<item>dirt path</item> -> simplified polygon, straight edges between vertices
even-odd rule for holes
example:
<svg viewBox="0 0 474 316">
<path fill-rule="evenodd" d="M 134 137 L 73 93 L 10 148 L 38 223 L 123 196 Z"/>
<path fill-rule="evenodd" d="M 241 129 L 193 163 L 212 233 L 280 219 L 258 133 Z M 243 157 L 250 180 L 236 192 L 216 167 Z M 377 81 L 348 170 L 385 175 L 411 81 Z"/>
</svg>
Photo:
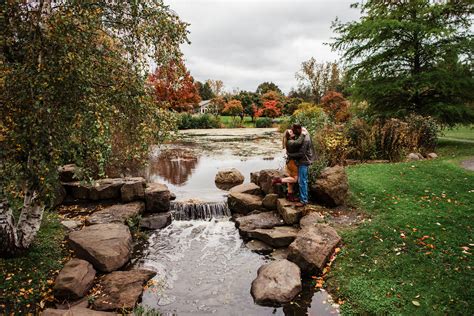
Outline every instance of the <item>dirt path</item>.
<svg viewBox="0 0 474 316">
<path fill-rule="evenodd" d="M 469 170 L 474 171 L 474 157 L 473 157 L 469 159 L 462 162 L 461 161 L 461 166 L 466 169 Z"/>
</svg>

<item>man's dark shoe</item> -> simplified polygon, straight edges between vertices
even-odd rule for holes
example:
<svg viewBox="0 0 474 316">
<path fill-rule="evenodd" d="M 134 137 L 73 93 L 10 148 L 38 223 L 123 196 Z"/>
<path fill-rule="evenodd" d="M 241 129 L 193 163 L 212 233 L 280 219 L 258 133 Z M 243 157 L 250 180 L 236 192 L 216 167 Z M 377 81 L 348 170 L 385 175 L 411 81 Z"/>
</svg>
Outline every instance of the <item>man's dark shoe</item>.
<svg viewBox="0 0 474 316">
<path fill-rule="evenodd" d="M 298 197 L 293 194 L 294 193 L 288 193 L 286 197 L 287 200 L 291 202 L 299 202 L 299 201 Z"/>
</svg>

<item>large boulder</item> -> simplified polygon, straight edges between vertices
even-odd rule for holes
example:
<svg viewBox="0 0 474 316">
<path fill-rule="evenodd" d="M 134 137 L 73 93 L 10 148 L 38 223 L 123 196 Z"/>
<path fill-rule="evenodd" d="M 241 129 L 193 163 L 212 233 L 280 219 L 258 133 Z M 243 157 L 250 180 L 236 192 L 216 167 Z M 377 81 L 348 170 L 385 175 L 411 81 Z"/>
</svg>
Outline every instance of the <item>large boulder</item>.
<svg viewBox="0 0 474 316">
<path fill-rule="evenodd" d="M 317 224 L 312 226 L 302 228 L 288 248 L 289 250 L 288 259 L 298 265 L 302 271 L 309 273 L 317 273 L 323 270 L 334 250 L 341 240 L 335 229 L 327 225 L 321 224 Z"/>
<path fill-rule="evenodd" d="M 274 187 L 272 183 L 273 179 L 278 177 L 282 177 L 283 175 L 281 171 L 274 169 L 264 169 L 266 170 L 261 170 L 258 174 L 258 176 L 257 183 L 265 194 L 274 193 L 276 193 L 274 189 Z"/>
<path fill-rule="evenodd" d="M 230 168 L 232 169 L 219 170 L 215 177 L 215 183 L 217 187 L 223 190 L 228 190 L 231 188 L 241 184 L 244 182 L 244 175 L 238 170 L 234 168 Z"/>
<path fill-rule="evenodd" d="M 228 197 L 228 204 L 229 208 L 232 213 L 247 214 L 255 210 L 263 210 L 262 201 L 262 197 L 254 195 L 242 193 L 230 193 Z"/>
<path fill-rule="evenodd" d="M 132 249 L 132 238 L 129 229 L 126 225 L 113 223 L 111 224 L 99 224 L 86 227 L 79 231 L 72 232 L 67 236 L 72 249 L 75 251 L 77 257 L 88 261 L 93 264 L 96 269 L 105 272 L 110 272 L 119 269 L 129 261 Z"/>
<path fill-rule="evenodd" d="M 141 270 L 121 271 L 116 271 L 107 275 L 101 280 L 100 285 L 102 289 L 102 295 L 97 298 L 93 303 L 93 309 L 103 311 L 121 309 L 132 309 L 136 305 L 142 294 L 144 285 L 152 278 L 156 275 L 156 272 L 142 269 Z"/>
<path fill-rule="evenodd" d="M 298 233 L 298 229 L 293 227 L 283 226 L 280 226 L 269 229 L 257 229 L 247 232 L 248 237 L 253 239 L 257 239 L 264 242 L 269 245 L 275 248 L 285 247 L 291 244 L 295 239 Z"/>
<path fill-rule="evenodd" d="M 84 183 L 79 181 L 71 182 L 64 182 L 63 185 L 69 195 L 76 199 L 89 200 L 107 200 L 112 199 L 116 200 L 120 199 L 120 191 L 124 181 L 122 178 L 108 178 L 98 180 L 91 184 Z"/>
<path fill-rule="evenodd" d="M 94 201 L 101 200 L 107 200 L 111 199 L 115 200 L 119 200 L 121 195 L 120 191 L 124 181 L 122 178 L 108 178 L 106 179 L 101 179 L 94 182 L 90 188 L 89 198 Z"/>
<path fill-rule="evenodd" d="M 312 195 L 321 203 L 331 207 L 339 206 L 345 204 L 348 196 L 348 190 L 349 188 L 347 175 L 343 166 L 336 166 L 332 167 L 325 168 L 315 183 L 310 188 Z"/>
<path fill-rule="evenodd" d="M 55 297 L 61 298 L 74 299 L 82 298 L 92 286 L 96 272 L 92 265 L 88 262 L 84 260 L 74 258 L 67 262 L 56 278 L 54 288 Z"/>
<path fill-rule="evenodd" d="M 145 195 L 145 191 L 146 183 L 145 179 L 141 177 L 136 177 L 132 178 L 125 178 L 122 186 L 120 190 L 122 202 L 129 202 L 144 199 Z"/>
<path fill-rule="evenodd" d="M 246 184 L 241 184 L 231 188 L 229 191 L 231 193 L 242 193 L 256 195 L 261 195 L 262 192 L 259 186 L 254 183 L 244 183 Z"/>
<path fill-rule="evenodd" d="M 278 194 L 270 193 L 265 196 L 262 202 L 263 205 L 266 209 L 271 210 L 277 210 L 277 206 Z"/>
<path fill-rule="evenodd" d="M 291 202 L 283 198 L 277 200 L 277 208 L 278 212 L 281 216 L 285 222 L 286 224 L 291 225 L 297 224 L 302 216 L 303 209 L 301 208 L 297 208 L 295 202 Z"/>
<path fill-rule="evenodd" d="M 171 224 L 172 220 L 172 217 L 170 212 L 165 213 L 153 214 L 152 215 L 144 217 L 140 220 L 140 227 L 142 228 L 154 230 L 159 229 L 161 229 Z"/>
<path fill-rule="evenodd" d="M 145 206 L 144 202 L 138 201 L 130 203 L 114 205 L 107 207 L 100 211 L 94 213 L 86 219 L 86 225 L 104 224 L 111 223 L 126 223 L 130 219 L 136 217 L 144 212 Z"/>
<path fill-rule="evenodd" d="M 259 268 L 257 278 L 252 283 L 251 290 L 251 294 L 256 304 L 267 306 L 279 306 L 282 304 L 288 303 L 294 299 L 302 290 L 301 274 L 300 269 L 298 266 L 288 260 L 282 259 L 264 265 Z"/>
<path fill-rule="evenodd" d="M 150 213 L 168 212 L 170 208 L 170 201 L 171 195 L 169 190 L 167 186 L 163 184 L 157 183 L 149 183 L 145 191 L 146 211 Z"/>
<path fill-rule="evenodd" d="M 276 226 L 284 225 L 283 220 L 279 216 L 272 212 L 262 212 L 262 213 L 243 216 L 239 217 L 235 219 L 236 225 L 239 230 L 240 234 L 245 237 L 248 237 L 248 232 L 257 229 L 265 229 L 272 228 Z"/>
</svg>

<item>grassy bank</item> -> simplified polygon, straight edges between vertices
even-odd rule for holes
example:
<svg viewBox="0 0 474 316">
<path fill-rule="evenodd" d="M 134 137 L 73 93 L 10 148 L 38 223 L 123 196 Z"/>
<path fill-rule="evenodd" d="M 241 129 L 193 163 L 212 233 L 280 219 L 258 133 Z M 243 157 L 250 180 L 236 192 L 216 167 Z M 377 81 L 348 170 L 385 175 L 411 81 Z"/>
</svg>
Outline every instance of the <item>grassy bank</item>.
<svg viewBox="0 0 474 316">
<path fill-rule="evenodd" d="M 370 219 L 357 228 L 341 232 L 345 244 L 330 275 L 329 282 L 343 301 L 342 311 L 348 314 L 470 314 L 474 300 L 472 261 L 474 211 L 474 173 L 460 168 L 459 161 L 468 156 L 474 156 L 474 145 L 467 143 L 442 141 L 438 150 L 441 159 L 407 163 L 359 165 L 348 168 L 349 178 L 353 202 L 366 212 Z"/>
<path fill-rule="evenodd" d="M 42 226 L 33 244 L 27 253 L 19 257 L 7 259 L 0 258 L 0 273 L 1 277 L 0 286 L 0 315 L 7 314 L 11 314 L 24 315 L 28 313 L 37 314 L 42 307 L 46 306 L 53 300 L 52 289 L 55 277 L 61 268 L 67 256 L 67 252 L 63 246 L 64 233 L 56 213 L 45 212 L 43 219 Z"/>
<path fill-rule="evenodd" d="M 470 125 L 472 126 L 458 126 L 451 129 L 447 129 L 444 133 L 445 138 L 464 139 L 473 140 L 474 142 L 474 125 Z"/>
<path fill-rule="evenodd" d="M 242 127 L 251 128 L 255 127 L 255 123 L 251 121 L 250 117 L 245 116 L 243 121 L 241 121 L 239 117 L 234 118 L 230 116 L 220 116 L 220 120 L 222 124 L 223 124 L 225 128 L 229 128 Z"/>
</svg>

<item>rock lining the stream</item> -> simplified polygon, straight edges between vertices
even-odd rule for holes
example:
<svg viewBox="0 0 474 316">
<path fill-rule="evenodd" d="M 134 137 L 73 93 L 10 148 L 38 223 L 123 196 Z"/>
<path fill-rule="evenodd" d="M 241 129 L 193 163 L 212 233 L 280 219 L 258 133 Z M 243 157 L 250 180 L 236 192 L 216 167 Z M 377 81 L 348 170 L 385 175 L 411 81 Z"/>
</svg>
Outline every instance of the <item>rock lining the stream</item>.
<svg viewBox="0 0 474 316">
<path fill-rule="evenodd" d="M 235 219 L 236 225 L 240 233 L 243 237 L 248 238 L 248 233 L 256 229 L 266 229 L 284 225 L 283 220 L 276 214 L 272 212 L 262 212 L 262 213 L 243 216 L 239 217 Z"/>
<path fill-rule="evenodd" d="M 110 272 L 118 269 L 125 265 L 130 259 L 132 248 L 132 238 L 129 229 L 126 225 L 113 223 L 111 224 L 99 224 L 86 227 L 79 231 L 73 231 L 67 236 L 71 247 L 75 252 L 77 257 L 86 260 L 94 265 L 95 268 L 104 272 Z"/>
<path fill-rule="evenodd" d="M 262 192 L 259 186 L 254 183 L 243 183 L 245 184 L 241 184 L 234 187 L 229 190 L 230 193 L 243 193 L 248 194 L 261 196 Z"/>
<path fill-rule="evenodd" d="M 138 201 L 125 204 L 117 204 L 107 207 L 100 211 L 95 212 L 90 216 L 86 220 L 86 225 L 91 225 L 113 223 L 120 223 L 125 224 L 129 220 L 133 218 L 138 216 L 144 212 L 145 208 L 145 203 L 141 201 Z"/>
<path fill-rule="evenodd" d="M 95 310 L 106 311 L 120 309 L 132 309 L 140 298 L 143 292 L 143 286 L 152 278 L 156 275 L 156 272 L 143 269 L 138 270 L 122 271 L 115 271 L 107 275 L 100 281 L 99 285 L 102 290 L 102 295 L 95 299 L 92 305 Z"/>
<path fill-rule="evenodd" d="M 289 245 L 288 250 L 289 250 L 288 259 L 289 260 L 297 264 L 303 272 L 310 273 L 319 273 L 323 270 L 341 239 L 334 228 L 324 224 L 314 224 L 316 225 L 303 227 L 298 233 L 294 241 Z"/>
<path fill-rule="evenodd" d="M 280 226 L 269 229 L 257 229 L 247 232 L 249 238 L 257 239 L 264 242 L 269 245 L 275 248 L 285 247 L 291 244 L 295 239 L 298 232 L 298 229 L 294 227 L 283 226 Z"/>
<path fill-rule="evenodd" d="M 264 210 L 262 203 L 262 197 L 250 194 L 240 193 L 230 193 L 228 197 L 228 205 L 231 213 L 239 213 L 245 215 L 255 210 Z"/>
<path fill-rule="evenodd" d="M 54 290 L 55 296 L 59 298 L 76 299 L 82 298 L 92 286 L 96 272 L 92 265 L 88 262 L 84 260 L 73 258 L 65 264 L 65 265 L 59 273 L 55 281 Z"/>
<path fill-rule="evenodd" d="M 295 202 L 291 202 L 285 199 L 278 199 L 277 202 L 277 206 L 278 212 L 281 216 L 285 222 L 286 224 L 291 225 L 298 224 L 302 216 L 303 209 L 301 208 L 297 208 Z"/>
<path fill-rule="evenodd" d="M 218 188 L 224 190 L 228 190 L 234 187 L 243 183 L 245 178 L 243 174 L 238 170 L 236 168 L 233 168 L 229 169 L 219 170 L 215 177 L 215 183 Z"/>
<path fill-rule="evenodd" d="M 251 289 L 251 293 L 255 303 L 265 306 L 279 306 L 283 304 L 288 303 L 294 299 L 302 290 L 301 273 L 300 268 L 295 264 L 285 259 L 281 259 L 264 265 L 259 268 L 257 278 L 252 282 Z"/>
</svg>

